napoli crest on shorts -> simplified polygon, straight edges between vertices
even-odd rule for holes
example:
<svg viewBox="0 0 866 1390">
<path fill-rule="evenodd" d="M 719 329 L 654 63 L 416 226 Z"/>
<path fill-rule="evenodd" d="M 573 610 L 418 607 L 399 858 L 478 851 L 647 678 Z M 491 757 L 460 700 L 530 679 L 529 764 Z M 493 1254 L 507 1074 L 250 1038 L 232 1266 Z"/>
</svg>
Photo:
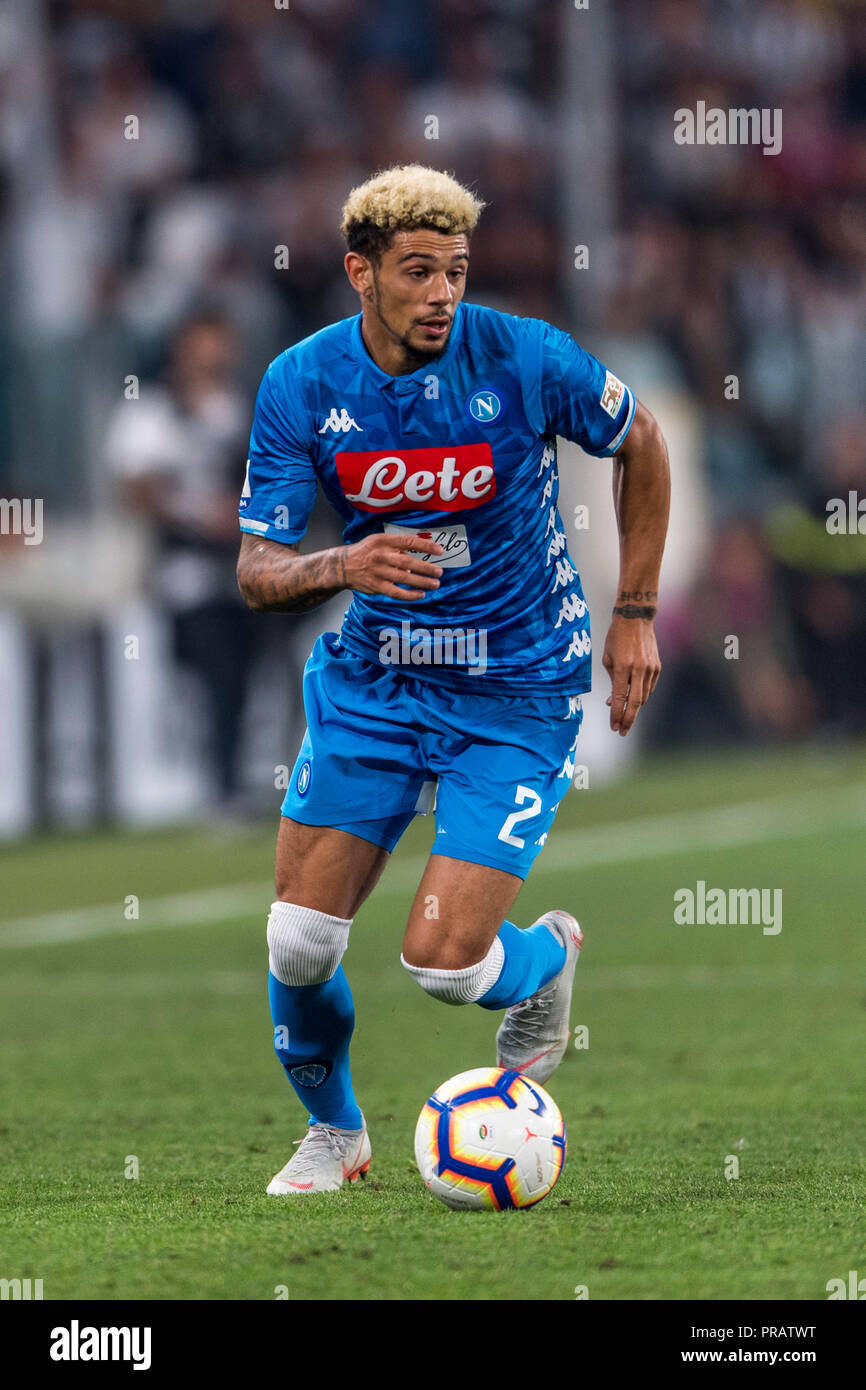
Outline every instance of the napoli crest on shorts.
<svg viewBox="0 0 866 1390">
<path fill-rule="evenodd" d="M 467 400 L 467 410 L 475 421 L 481 424 L 491 423 L 498 417 L 502 408 L 502 400 L 496 392 L 488 388 L 476 390 Z"/>
<path fill-rule="evenodd" d="M 296 780 L 296 789 L 299 795 L 304 796 L 307 792 L 309 788 L 311 780 L 311 765 L 309 761 L 304 761 L 298 772 Z"/>
</svg>

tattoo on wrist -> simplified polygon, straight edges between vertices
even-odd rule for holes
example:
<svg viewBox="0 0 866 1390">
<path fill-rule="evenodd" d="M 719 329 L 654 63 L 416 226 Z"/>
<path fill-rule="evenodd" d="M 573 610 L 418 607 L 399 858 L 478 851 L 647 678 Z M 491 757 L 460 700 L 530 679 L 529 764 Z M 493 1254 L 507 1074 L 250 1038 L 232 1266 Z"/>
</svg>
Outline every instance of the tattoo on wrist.
<svg viewBox="0 0 866 1390">
<path fill-rule="evenodd" d="M 647 590 L 645 591 L 620 591 L 617 601 L 620 604 L 637 603 L 652 604 L 656 602 L 658 598 L 658 591 Z"/>
<path fill-rule="evenodd" d="M 612 611 L 614 615 L 629 619 L 653 620 L 657 613 L 657 607 L 653 605 L 641 605 L 633 603 L 628 603 L 615 606 Z"/>
<path fill-rule="evenodd" d="M 261 610 L 279 612 L 303 612 L 316 608 L 347 586 L 346 546 L 302 556 L 272 542 L 262 541 L 245 550 L 242 591 L 246 596 L 253 595 L 257 601 L 253 606 Z"/>
</svg>

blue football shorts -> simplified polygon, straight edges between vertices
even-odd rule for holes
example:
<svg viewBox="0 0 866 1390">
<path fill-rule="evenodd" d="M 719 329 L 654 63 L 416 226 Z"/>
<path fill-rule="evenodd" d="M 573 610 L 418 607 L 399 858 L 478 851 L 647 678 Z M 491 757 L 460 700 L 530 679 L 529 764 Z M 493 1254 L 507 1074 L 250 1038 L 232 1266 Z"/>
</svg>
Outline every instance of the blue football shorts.
<svg viewBox="0 0 866 1390">
<path fill-rule="evenodd" d="M 547 838 L 559 803 L 571 784 L 582 712 L 580 697 L 477 694 L 455 691 L 349 653 L 340 643 L 337 633 L 320 635 L 305 668 L 303 686 L 307 728 L 281 809 L 282 815 L 307 825 L 332 827 L 352 834 L 392 851 L 415 814 L 435 813 L 435 838 L 431 853 L 491 866 L 525 878 Z"/>
</svg>

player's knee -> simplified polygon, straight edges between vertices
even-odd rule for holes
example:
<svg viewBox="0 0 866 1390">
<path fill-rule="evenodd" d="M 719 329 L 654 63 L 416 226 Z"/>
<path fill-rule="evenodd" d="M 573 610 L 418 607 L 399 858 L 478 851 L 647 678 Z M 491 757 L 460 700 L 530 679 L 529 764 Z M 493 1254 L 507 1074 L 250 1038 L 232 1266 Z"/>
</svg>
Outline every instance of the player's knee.
<svg viewBox="0 0 866 1390">
<path fill-rule="evenodd" d="M 442 1002 L 454 1005 L 473 1003 L 481 999 L 498 979 L 504 962 L 504 950 L 497 936 L 485 957 L 480 961 L 464 968 L 444 969 L 410 964 L 401 953 L 401 963 L 426 993 Z"/>
<path fill-rule="evenodd" d="M 270 971 L 284 985 L 293 986 L 324 983 L 334 975 L 346 950 L 351 921 L 287 902 L 278 901 L 272 904 L 267 929 Z"/>
</svg>

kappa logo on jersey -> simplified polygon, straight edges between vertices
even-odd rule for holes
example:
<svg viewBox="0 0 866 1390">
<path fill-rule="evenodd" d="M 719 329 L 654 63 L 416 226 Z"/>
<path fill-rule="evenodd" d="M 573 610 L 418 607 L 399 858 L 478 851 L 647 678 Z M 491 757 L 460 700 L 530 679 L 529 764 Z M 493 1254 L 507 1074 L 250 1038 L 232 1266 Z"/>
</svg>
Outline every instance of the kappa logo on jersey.
<svg viewBox="0 0 866 1390">
<path fill-rule="evenodd" d="M 318 432 L 324 435 L 330 428 L 336 433 L 346 433 L 353 429 L 363 433 L 361 428 L 348 413 L 344 406 L 338 414 L 336 407 L 332 407 L 330 413 Z"/>
<path fill-rule="evenodd" d="M 611 418 L 615 419 L 619 411 L 626 388 L 624 384 L 607 369 L 604 389 L 600 401 L 601 406 Z"/>
<path fill-rule="evenodd" d="M 463 511 L 479 506 L 496 496 L 496 481 L 491 446 L 486 443 L 401 450 L 400 454 L 378 451 L 336 452 L 335 462 L 339 479 L 347 500 L 360 510 L 375 513 L 422 510 L 437 512 Z"/>
</svg>

